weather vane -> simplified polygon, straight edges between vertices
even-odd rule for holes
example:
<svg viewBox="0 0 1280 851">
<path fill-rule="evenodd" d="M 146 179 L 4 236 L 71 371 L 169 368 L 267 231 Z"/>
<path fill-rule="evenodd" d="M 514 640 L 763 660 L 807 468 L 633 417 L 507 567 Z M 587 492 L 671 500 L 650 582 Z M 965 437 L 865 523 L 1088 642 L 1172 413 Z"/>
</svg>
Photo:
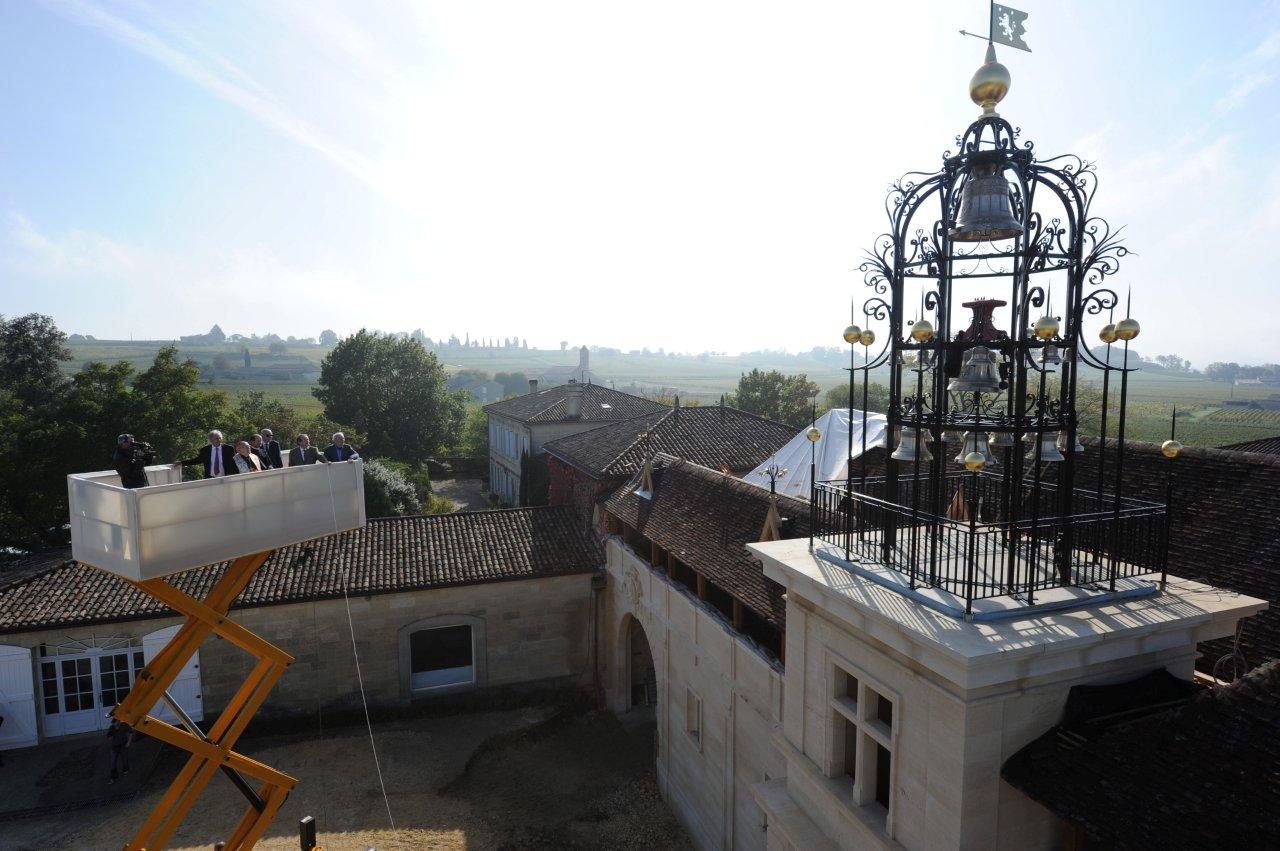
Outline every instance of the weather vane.
<svg viewBox="0 0 1280 851">
<path fill-rule="evenodd" d="M 1025 24 L 1028 14 L 1017 9 L 992 2 L 990 8 L 989 31 L 987 37 L 962 29 L 958 31 L 963 35 L 982 38 L 990 42 L 998 43 L 1026 51 L 1031 52 L 1023 37 L 1025 33 Z"/>
</svg>

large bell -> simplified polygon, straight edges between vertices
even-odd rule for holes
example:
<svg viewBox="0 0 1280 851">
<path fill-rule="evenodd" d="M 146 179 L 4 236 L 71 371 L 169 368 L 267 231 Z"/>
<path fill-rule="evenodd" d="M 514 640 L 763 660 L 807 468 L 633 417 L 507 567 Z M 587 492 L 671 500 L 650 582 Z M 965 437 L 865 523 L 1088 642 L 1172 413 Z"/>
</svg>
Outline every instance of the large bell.
<svg viewBox="0 0 1280 851">
<path fill-rule="evenodd" d="M 960 450 L 953 460 L 961 464 L 966 464 L 966 456 L 975 452 L 984 456 L 984 464 L 991 464 L 993 459 L 988 446 L 988 435 L 984 432 L 973 432 L 966 435 Z"/>
<path fill-rule="evenodd" d="M 1058 438 L 1059 432 L 1046 432 L 1042 435 L 1040 447 L 1040 461 L 1045 462 L 1061 462 L 1065 459 L 1058 445 Z M 1026 456 L 1028 460 L 1034 461 L 1036 456 L 1036 449 L 1033 445 Z"/>
<path fill-rule="evenodd" d="M 949 382 L 947 391 L 960 393 L 995 392 L 999 390 L 1001 382 L 997 353 L 985 346 L 975 346 L 966 352 L 958 375 Z"/>
<path fill-rule="evenodd" d="M 962 190 L 959 210 L 954 227 L 950 229 L 949 236 L 952 241 L 963 242 L 976 242 L 1005 239 L 1017 236 L 1023 232 L 1023 228 L 1012 213 L 1009 182 L 1002 175 L 1003 167 L 1001 160 L 989 162 L 977 162 L 972 165 L 968 179 Z"/>
<path fill-rule="evenodd" d="M 1012 448 L 1015 442 L 1013 434 L 1006 432 L 997 432 L 991 434 L 988 444 L 990 448 L 995 449 Z"/>
<path fill-rule="evenodd" d="M 1067 449 L 1068 432 L 1060 432 L 1056 444 L 1059 450 L 1065 453 Z M 1085 448 L 1079 439 L 1079 434 L 1077 432 L 1075 446 L 1071 451 L 1074 453 L 1081 453 L 1085 451 Z"/>
<path fill-rule="evenodd" d="M 891 458 L 898 461 L 911 462 L 918 460 L 922 462 L 927 462 L 933 460 L 933 456 L 929 450 L 924 436 L 919 429 L 911 427 L 902 427 L 898 445 L 892 453 Z"/>
</svg>

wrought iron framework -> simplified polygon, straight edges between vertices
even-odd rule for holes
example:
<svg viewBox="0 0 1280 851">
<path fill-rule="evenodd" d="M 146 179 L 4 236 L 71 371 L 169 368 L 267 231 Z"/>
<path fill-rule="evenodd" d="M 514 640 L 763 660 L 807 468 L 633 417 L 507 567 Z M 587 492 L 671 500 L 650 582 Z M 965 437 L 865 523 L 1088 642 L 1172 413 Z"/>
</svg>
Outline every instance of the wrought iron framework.
<svg viewBox="0 0 1280 851">
<path fill-rule="evenodd" d="M 1128 252 L 1115 229 L 1090 211 L 1098 180 L 1093 165 L 1072 154 L 1040 161 L 1030 142 L 1019 142 L 1020 130 L 990 111 L 969 126 L 935 173 L 911 172 L 893 184 L 885 203 L 891 229 L 877 238 L 860 270 L 871 292 L 843 339 L 867 349 L 862 366 L 850 355 L 850 407 L 856 406 L 856 374 L 861 373 L 864 412 L 871 371 L 890 366 L 888 419 L 891 455 L 884 476 L 868 477 L 865 440 L 860 472 L 851 461 L 844 481 L 813 483 L 813 535 L 843 551 L 844 560 L 891 569 L 912 589 L 935 586 L 963 600 L 966 615 L 976 599 L 1009 595 L 1022 604 L 1035 604 L 1037 591 L 1057 586 L 1082 586 L 1115 592 L 1120 578 L 1164 572 L 1168 529 L 1166 507 L 1123 495 L 1125 417 L 1129 374 L 1128 343 L 1139 327 L 1128 318 L 1099 332 L 1107 353 L 1100 360 L 1086 345 L 1085 322 L 1113 318 L 1120 297 L 1107 285 Z M 1113 373 L 1119 376 L 1119 441 L 1112 470 L 1099 461 L 1097 482 L 1084 483 L 1077 476 L 1079 379 L 1085 369 L 1102 373 L 1104 434 Z M 962 220 L 979 194 L 1005 211 L 1006 230 L 966 231 Z M 877 351 L 870 325 L 888 326 Z M 974 312 L 966 328 L 958 319 L 964 307 Z M 952 437 L 960 441 L 954 461 L 947 447 Z M 1112 363 L 1112 343 L 1123 345 L 1117 363 Z"/>
</svg>

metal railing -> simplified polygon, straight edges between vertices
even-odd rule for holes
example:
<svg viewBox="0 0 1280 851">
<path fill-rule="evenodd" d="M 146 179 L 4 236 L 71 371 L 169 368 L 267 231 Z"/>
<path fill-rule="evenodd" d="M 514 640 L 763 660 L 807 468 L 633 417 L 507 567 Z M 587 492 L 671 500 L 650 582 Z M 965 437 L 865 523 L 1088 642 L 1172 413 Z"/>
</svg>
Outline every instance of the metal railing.
<svg viewBox="0 0 1280 851">
<path fill-rule="evenodd" d="M 817 482 L 813 487 L 813 536 L 843 551 L 846 560 L 892 568 L 911 589 L 934 586 L 964 600 L 967 614 L 974 600 L 1010 595 L 1031 606 L 1038 591 L 1065 586 L 1103 587 L 1115 592 L 1117 579 L 1165 573 L 1168 531 L 1165 505 L 1131 498 L 1080 490 L 1073 491 L 1069 513 L 1062 514 L 1062 497 L 1053 484 L 1011 483 L 999 474 L 951 472 L 939 481 L 929 476 L 899 476 L 893 501 L 887 499 L 892 485 L 887 477 L 868 478 L 862 490 L 849 489 L 843 481 Z"/>
</svg>

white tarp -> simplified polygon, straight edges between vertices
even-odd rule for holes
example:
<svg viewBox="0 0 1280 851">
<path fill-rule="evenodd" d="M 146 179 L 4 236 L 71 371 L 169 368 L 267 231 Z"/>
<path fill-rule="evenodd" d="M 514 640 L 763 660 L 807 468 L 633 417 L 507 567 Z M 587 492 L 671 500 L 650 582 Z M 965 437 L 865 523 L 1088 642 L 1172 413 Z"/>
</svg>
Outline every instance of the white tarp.
<svg viewBox="0 0 1280 851">
<path fill-rule="evenodd" d="M 851 419 L 853 444 L 851 458 L 860 457 L 863 447 L 863 426 L 866 422 L 866 449 L 884 445 L 887 422 L 884 414 L 863 412 L 859 410 L 833 409 L 819 417 L 816 424 L 823 435 L 814 448 L 818 481 L 843 479 L 846 475 Z M 775 463 L 788 471 L 778 477 L 777 488 L 778 492 L 808 500 L 810 492 L 810 473 L 811 445 L 806 435 L 807 425 L 770 459 L 745 476 L 745 480 L 765 488 L 769 488 L 769 476 L 763 472 L 771 465 Z"/>
</svg>

